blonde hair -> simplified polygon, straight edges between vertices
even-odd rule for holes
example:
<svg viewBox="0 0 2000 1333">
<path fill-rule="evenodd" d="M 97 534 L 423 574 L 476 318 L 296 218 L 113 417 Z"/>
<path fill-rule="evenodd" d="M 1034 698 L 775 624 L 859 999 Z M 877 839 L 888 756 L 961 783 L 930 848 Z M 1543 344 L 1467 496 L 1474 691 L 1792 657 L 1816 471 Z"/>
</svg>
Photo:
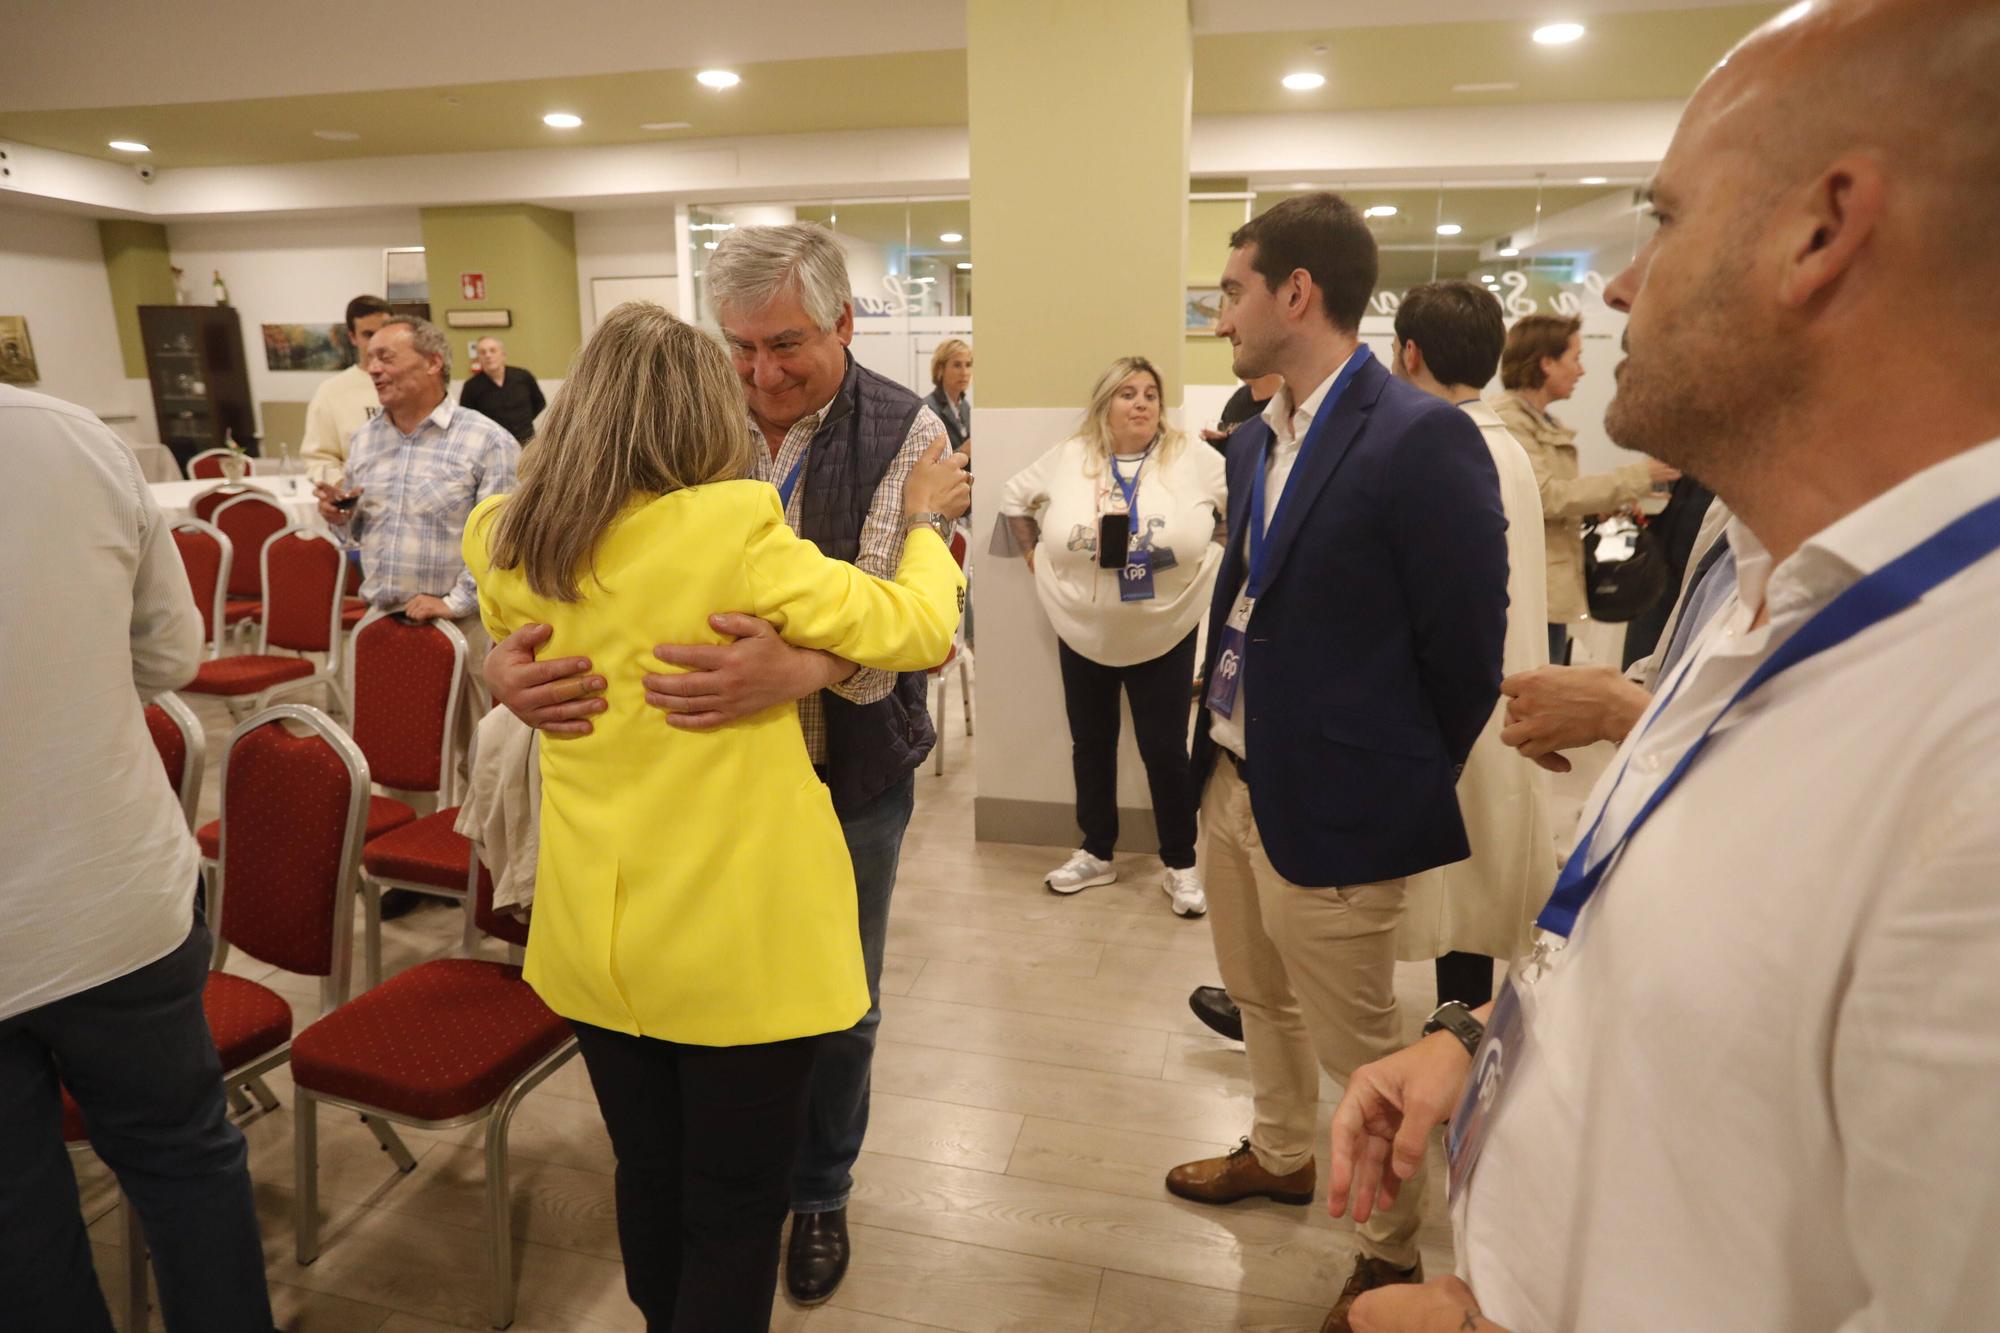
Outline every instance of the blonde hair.
<svg viewBox="0 0 2000 1333">
<path fill-rule="evenodd" d="M 1184 443 L 1184 433 L 1168 424 L 1165 418 L 1166 402 L 1163 376 L 1150 361 L 1140 356 L 1125 356 L 1113 361 L 1095 383 L 1078 435 L 1093 446 L 1086 454 L 1085 475 L 1097 477 L 1116 448 L 1109 422 L 1110 408 L 1121 385 L 1133 375 L 1143 373 L 1151 377 L 1160 396 L 1160 428 L 1155 443 L 1157 460 L 1163 464 L 1172 460 Z"/>
<path fill-rule="evenodd" d="M 940 343 L 934 351 L 931 362 L 931 376 L 934 387 L 941 386 L 944 373 L 951 359 L 962 352 L 970 357 L 972 350 L 970 345 L 962 339 L 952 338 Z"/>
<path fill-rule="evenodd" d="M 523 454 L 519 485 L 501 507 L 490 545 L 495 568 L 522 568 L 534 593 L 560 601 L 580 601 L 582 576 L 593 571 L 594 549 L 629 501 L 747 475 L 752 465 L 752 445 L 740 383 L 721 347 L 711 336 L 652 303 L 630 302 L 614 308 L 575 358 L 531 449 Z"/>
</svg>

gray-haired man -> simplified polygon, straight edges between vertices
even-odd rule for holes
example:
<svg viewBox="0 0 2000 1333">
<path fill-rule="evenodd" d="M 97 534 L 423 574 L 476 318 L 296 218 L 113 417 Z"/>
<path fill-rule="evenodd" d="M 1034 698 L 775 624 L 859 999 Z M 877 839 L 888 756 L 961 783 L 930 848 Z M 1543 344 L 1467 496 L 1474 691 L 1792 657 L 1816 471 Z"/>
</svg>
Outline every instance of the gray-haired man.
<svg viewBox="0 0 2000 1333">
<path fill-rule="evenodd" d="M 797 699 L 811 758 L 831 788 L 855 870 L 862 946 L 873 1005 L 854 1029 L 822 1037 L 807 1110 L 808 1123 L 793 1177 L 793 1227 L 786 1262 L 786 1289 L 801 1304 L 830 1298 L 845 1274 L 851 1253 L 845 1215 L 853 1165 L 865 1134 L 888 909 L 903 837 L 913 807 L 914 773 L 935 743 L 922 672 L 897 676 L 784 644 L 770 624 L 726 613 L 710 623 L 736 641 L 727 646 L 660 646 L 658 656 L 687 674 L 645 676 L 648 698 L 684 730 L 707 730 Z M 707 292 L 746 390 L 750 428 L 757 434 L 756 475 L 778 487 L 790 525 L 825 551 L 879 577 L 892 577 L 903 542 L 901 488 L 916 459 L 946 435 L 944 424 L 910 390 L 858 365 L 848 352 L 854 316 L 843 253 L 829 230 L 813 224 L 738 229 L 723 240 L 703 273 Z M 486 678 L 495 698 L 531 724 L 558 735 L 587 731 L 605 682 L 581 658 L 535 663 L 531 655 L 549 631 L 532 625 L 509 637 L 489 657 Z"/>
</svg>

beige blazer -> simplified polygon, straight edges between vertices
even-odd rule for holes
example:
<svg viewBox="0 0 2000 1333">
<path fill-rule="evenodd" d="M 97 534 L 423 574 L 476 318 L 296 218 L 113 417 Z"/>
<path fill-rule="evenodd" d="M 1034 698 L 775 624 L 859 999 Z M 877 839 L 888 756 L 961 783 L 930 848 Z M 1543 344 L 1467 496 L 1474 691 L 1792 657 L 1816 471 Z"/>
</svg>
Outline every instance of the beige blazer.
<svg viewBox="0 0 2000 1333">
<path fill-rule="evenodd" d="M 1506 700 L 1502 697 L 1470 752 L 1456 788 L 1471 847 L 1471 858 L 1414 875 L 1405 882 L 1405 909 L 1397 930 L 1398 957 L 1420 962 L 1457 949 L 1507 960 L 1527 945 L 1535 918 L 1551 891 L 1557 869 L 1546 771 L 1501 742 Z M 1547 665 L 1547 612 L 1544 593 L 1544 531 L 1537 475 L 1525 450 L 1487 405 L 1476 401 L 1462 406 L 1480 428 L 1496 467 L 1507 528 L 1509 608 L 1502 669 L 1509 675 Z"/>
</svg>

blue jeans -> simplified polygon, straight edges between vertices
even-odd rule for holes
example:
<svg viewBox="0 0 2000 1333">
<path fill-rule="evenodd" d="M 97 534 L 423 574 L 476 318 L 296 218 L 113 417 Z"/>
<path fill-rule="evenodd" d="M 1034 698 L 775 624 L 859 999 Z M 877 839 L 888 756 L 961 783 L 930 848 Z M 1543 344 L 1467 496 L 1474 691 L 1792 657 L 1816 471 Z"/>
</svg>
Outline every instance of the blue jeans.
<svg viewBox="0 0 2000 1333">
<path fill-rule="evenodd" d="M 97 1280 L 60 1129 L 59 1076 L 83 1110 L 90 1140 L 138 1211 L 152 1259 L 162 1318 L 169 1333 L 270 1333 L 273 1322 L 244 1137 L 228 1117 L 221 1069 L 202 1006 L 212 937 L 198 918 L 186 940 L 166 956 L 113 981 L 0 1021 L 0 1242 L 0 1302 L 8 1328 L 110 1333 L 114 1329 Z"/>
<path fill-rule="evenodd" d="M 901 844 L 914 804 L 914 774 L 907 774 L 881 795 L 841 822 L 856 879 L 860 934 L 871 1003 L 867 1014 L 850 1029 L 821 1037 L 813 1071 L 805 1129 L 793 1170 L 791 1194 L 795 1213 L 817 1213 L 845 1208 L 852 1185 L 851 1170 L 861 1148 L 868 1120 L 872 1058 L 880 1019 L 880 982 L 890 901 L 897 873 Z"/>
</svg>

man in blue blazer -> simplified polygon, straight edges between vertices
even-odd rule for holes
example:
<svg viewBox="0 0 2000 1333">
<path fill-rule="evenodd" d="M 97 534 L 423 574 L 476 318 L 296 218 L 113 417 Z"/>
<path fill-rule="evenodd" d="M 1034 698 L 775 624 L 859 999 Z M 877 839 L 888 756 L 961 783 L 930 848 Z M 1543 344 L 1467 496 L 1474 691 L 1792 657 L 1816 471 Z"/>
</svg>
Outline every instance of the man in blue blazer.
<svg viewBox="0 0 2000 1333">
<path fill-rule="evenodd" d="M 1193 760 L 1202 790 L 1202 857 L 1220 975 L 1241 1010 L 1256 1113 L 1251 1133 L 1233 1154 L 1175 1167 L 1166 1184 L 1178 1196 L 1219 1204 L 1254 1196 L 1309 1204 L 1316 1180 L 1313 1138 L 1321 1067 L 1340 1080 L 1403 1041 L 1392 982 L 1404 877 L 1469 855 L 1455 790 L 1456 775 L 1499 696 L 1508 568 L 1497 476 L 1477 428 L 1464 413 L 1393 378 L 1359 341 L 1358 324 L 1377 277 L 1377 248 L 1360 214 L 1333 193 L 1290 198 L 1232 235 L 1218 332 L 1232 341 L 1238 377 L 1280 373 L 1285 383 L 1264 414 L 1234 431 L 1227 449 L 1230 537 L 1212 607 Z M 1360 1259 L 1325 1328 L 1345 1331 L 1350 1303 L 1371 1287 L 1422 1278 L 1415 1239 L 1424 1192 L 1406 1185 L 1395 1204 L 1360 1226 Z"/>
</svg>

